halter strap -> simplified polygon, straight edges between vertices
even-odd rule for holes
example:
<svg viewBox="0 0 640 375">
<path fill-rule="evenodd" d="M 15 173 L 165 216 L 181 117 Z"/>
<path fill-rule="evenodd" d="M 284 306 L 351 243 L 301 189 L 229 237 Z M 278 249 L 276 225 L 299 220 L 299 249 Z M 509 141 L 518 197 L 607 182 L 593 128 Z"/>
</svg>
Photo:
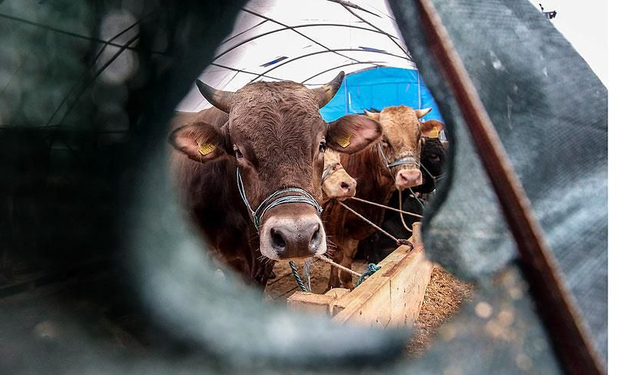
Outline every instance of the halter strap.
<svg viewBox="0 0 640 375">
<path fill-rule="evenodd" d="M 321 180 L 321 186 L 325 182 L 327 178 L 341 169 L 345 169 L 342 166 L 334 171 L 332 171 L 333 167 L 339 162 L 334 162 L 336 163 L 331 163 L 324 169 L 323 174 Z"/>
<path fill-rule="evenodd" d="M 380 143 L 378 143 L 378 149 L 384 161 L 386 167 L 391 175 L 391 168 L 401 165 L 411 164 L 416 166 L 420 168 L 421 165 L 418 159 L 415 155 L 405 155 L 400 157 L 396 159 L 392 162 L 390 162 L 385 153 Z"/>
<path fill-rule="evenodd" d="M 236 173 L 238 190 L 242 200 L 247 208 L 253 219 L 254 225 L 258 230 L 262 220 L 267 211 L 280 205 L 290 203 L 304 203 L 313 206 L 320 215 L 322 212 L 322 208 L 312 195 L 303 189 L 294 187 L 290 187 L 277 190 L 262 201 L 254 211 L 248 201 L 239 168 L 237 168 Z M 301 194 L 299 195 L 291 195 L 293 194 Z"/>
<path fill-rule="evenodd" d="M 427 173 L 429 177 L 433 180 L 434 184 L 437 183 L 439 179 L 441 179 L 444 175 L 444 173 L 437 176 L 434 176 L 421 162 L 420 164 L 420 168 Z"/>
<path fill-rule="evenodd" d="M 421 169 L 433 180 L 435 185 L 440 179 L 444 177 L 444 173 L 437 176 L 434 176 L 421 162 L 415 155 L 406 155 L 394 160 L 393 162 L 389 162 L 387 157 L 382 148 L 380 143 L 378 143 L 378 148 L 381 155 L 382 156 L 387 169 L 392 176 L 394 177 L 391 173 L 391 168 L 401 165 L 409 164 L 417 166 Z"/>
<path fill-rule="evenodd" d="M 323 174 L 321 180 L 321 185 L 324 184 L 325 180 L 333 173 L 330 173 L 334 165 L 335 167 L 336 163 L 331 163 L 324 169 Z"/>
</svg>

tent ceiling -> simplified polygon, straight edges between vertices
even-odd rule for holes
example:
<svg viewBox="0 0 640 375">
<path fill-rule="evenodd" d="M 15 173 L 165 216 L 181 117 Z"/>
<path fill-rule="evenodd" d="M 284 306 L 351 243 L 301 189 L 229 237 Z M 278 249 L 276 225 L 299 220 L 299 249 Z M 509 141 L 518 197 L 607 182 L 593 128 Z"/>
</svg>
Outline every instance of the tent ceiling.
<svg viewBox="0 0 640 375">
<path fill-rule="evenodd" d="M 253 0 L 248 3 L 238 17 L 232 32 L 214 53 L 211 65 L 202 72 L 200 79 L 217 88 L 233 92 L 251 82 L 289 80 L 297 81 L 309 86 L 321 85 L 331 80 L 339 71 L 352 72 L 379 66 L 416 69 L 385 0 L 350 1 L 328 0 L 313 0 L 302 2 L 295 0 Z M 176 109 L 182 111 L 197 111 L 210 106 L 201 96 L 194 85 L 189 93 Z"/>
</svg>

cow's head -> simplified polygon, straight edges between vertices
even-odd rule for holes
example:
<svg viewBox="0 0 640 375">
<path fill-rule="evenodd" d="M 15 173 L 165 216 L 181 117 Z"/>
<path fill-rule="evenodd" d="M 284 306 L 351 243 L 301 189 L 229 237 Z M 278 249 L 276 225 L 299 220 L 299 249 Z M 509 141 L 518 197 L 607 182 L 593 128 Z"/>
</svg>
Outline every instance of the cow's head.
<svg viewBox="0 0 640 375">
<path fill-rule="evenodd" d="M 383 168 L 388 169 L 395 182 L 396 187 L 401 190 L 419 185 L 423 182 L 419 163 L 420 149 L 420 140 L 422 136 L 428 136 L 433 129 L 432 124 L 427 122 L 423 123 L 418 120 L 431 111 L 431 108 L 415 110 L 409 107 L 402 105 L 385 108 L 379 113 L 364 112 L 367 116 L 380 122 L 383 129 L 383 137 L 379 145 L 381 154 L 384 164 Z"/>
<path fill-rule="evenodd" d="M 444 124 L 437 120 L 431 120 L 425 121 L 424 126 L 432 129 L 428 136 L 422 138 L 421 162 L 433 177 L 438 177 L 443 175 L 446 161 L 446 148 L 448 144 L 447 142 L 442 142 L 439 138 L 440 133 L 444 128 Z"/>
<path fill-rule="evenodd" d="M 343 167 L 340 161 L 340 153 L 328 148 L 324 155 L 324 169 L 322 179 L 323 200 L 326 201 L 332 199 L 344 200 L 355 196 L 357 183 L 355 179 L 349 175 Z"/>
<path fill-rule="evenodd" d="M 305 191 L 317 201 L 322 198 L 321 183 L 325 150 L 329 148 L 345 153 L 353 153 L 359 151 L 378 139 L 381 133 L 380 124 L 367 116 L 348 115 L 329 123 L 324 122 L 318 110 L 329 102 L 339 88 L 345 75 L 342 71 L 333 81 L 321 87 L 312 89 L 291 81 L 250 83 L 236 92 L 228 92 L 217 90 L 198 80 L 198 86 L 204 97 L 217 108 L 228 113 L 228 122 L 219 129 L 208 124 L 191 124 L 175 130 L 170 138 L 173 145 L 194 160 L 202 162 L 210 162 L 226 156 L 234 156 L 246 195 L 248 209 L 256 210 L 262 202 L 268 206 L 275 199 L 268 199 L 273 193 L 288 188 L 297 188 Z M 305 257 L 326 252 L 326 237 L 317 209 L 307 202 L 288 202 L 268 209 L 257 223 L 261 253 L 271 259 Z M 286 192 L 287 196 L 304 196 L 298 192 Z"/>
<path fill-rule="evenodd" d="M 435 120 L 428 120 L 425 124 L 432 127 L 431 133 L 426 137 L 422 137 L 421 162 L 426 171 L 423 170 L 423 183 L 414 191 L 424 193 L 429 193 L 435 189 L 437 180 L 445 173 L 445 168 L 447 156 L 446 148 L 447 142 L 442 142 L 439 138 L 440 133 L 444 126 L 442 122 Z"/>
</svg>

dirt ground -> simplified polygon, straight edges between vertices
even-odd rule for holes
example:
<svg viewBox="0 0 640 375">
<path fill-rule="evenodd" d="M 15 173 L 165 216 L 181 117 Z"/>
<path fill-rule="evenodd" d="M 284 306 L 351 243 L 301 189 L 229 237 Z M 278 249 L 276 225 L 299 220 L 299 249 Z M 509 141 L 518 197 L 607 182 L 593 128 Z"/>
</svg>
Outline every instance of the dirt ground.
<svg viewBox="0 0 640 375">
<path fill-rule="evenodd" d="M 433 270 L 431 280 L 426 291 L 419 317 L 414 326 L 414 335 L 406 347 L 407 355 L 411 357 L 418 356 L 428 349 L 435 335 L 437 328 L 453 316 L 459 309 L 463 301 L 471 300 L 473 292 L 473 285 L 461 282 L 436 264 Z M 286 299 L 292 294 L 299 289 L 292 275 L 291 270 L 287 262 L 278 262 L 273 270 L 277 277 L 269 281 L 263 297 L 267 300 L 286 303 Z M 315 262 L 311 269 L 311 290 L 315 293 L 323 293 L 327 286 L 330 266 L 322 262 Z M 366 262 L 354 262 L 353 269 L 358 272 L 362 272 L 366 267 Z M 298 267 L 300 274 L 304 275 L 302 269 Z"/>
</svg>

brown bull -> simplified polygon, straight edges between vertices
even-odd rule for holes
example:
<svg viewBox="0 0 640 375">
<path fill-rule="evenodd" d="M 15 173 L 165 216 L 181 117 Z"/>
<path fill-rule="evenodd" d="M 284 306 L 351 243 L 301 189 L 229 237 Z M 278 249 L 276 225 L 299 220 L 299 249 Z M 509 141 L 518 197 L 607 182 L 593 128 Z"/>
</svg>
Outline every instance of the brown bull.
<svg viewBox="0 0 640 375">
<path fill-rule="evenodd" d="M 351 155 L 342 155 L 341 161 L 347 173 L 356 179 L 358 186 L 357 197 L 385 205 L 395 190 L 414 187 L 422 184 L 422 174 L 420 168 L 420 140 L 422 136 L 428 136 L 433 127 L 433 122 L 422 123 L 418 120 L 432 109 L 415 110 L 405 106 L 387 107 L 379 113 L 366 113 L 369 117 L 379 121 L 383 129 L 383 136 L 381 140 L 371 145 L 360 153 Z M 374 228 L 347 210 L 336 202 L 330 202 L 323 213 L 327 235 L 337 247 L 333 256 L 334 260 L 342 265 L 350 268 L 359 242 L 375 232 Z M 384 218 L 384 209 L 354 201 L 347 201 L 347 205 L 366 217 L 379 226 Z M 350 274 L 332 267 L 329 282 L 329 288 L 337 287 L 341 285 L 348 288 L 354 287 Z"/>
<path fill-rule="evenodd" d="M 205 236 L 211 249 L 224 261 L 243 274 L 246 279 L 264 285 L 273 265 L 273 260 L 312 256 L 326 252 L 326 235 L 319 216 L 324 152 L 328 147 L 346 153 L 353 153 L 364 148 L 380 136 L 381 128 L 376 121 L 365 116 L 350 115 L 325 124 L 318 111 L 329 101 L 340 86 L 345 73 L 341 73 L 327 85 L 313 90 L 294 82 L 260 82 L 249 84 L 234 93 L 215 90 L 198 80 L 198 86 L 204 97 L 216 107 L 195 114 L 178 116 L 173 123 L 180 126 L 171 133 L 170 142 L 178 152 L 174 152 L 172 166 L 185 207 Z"/>
</svg>

